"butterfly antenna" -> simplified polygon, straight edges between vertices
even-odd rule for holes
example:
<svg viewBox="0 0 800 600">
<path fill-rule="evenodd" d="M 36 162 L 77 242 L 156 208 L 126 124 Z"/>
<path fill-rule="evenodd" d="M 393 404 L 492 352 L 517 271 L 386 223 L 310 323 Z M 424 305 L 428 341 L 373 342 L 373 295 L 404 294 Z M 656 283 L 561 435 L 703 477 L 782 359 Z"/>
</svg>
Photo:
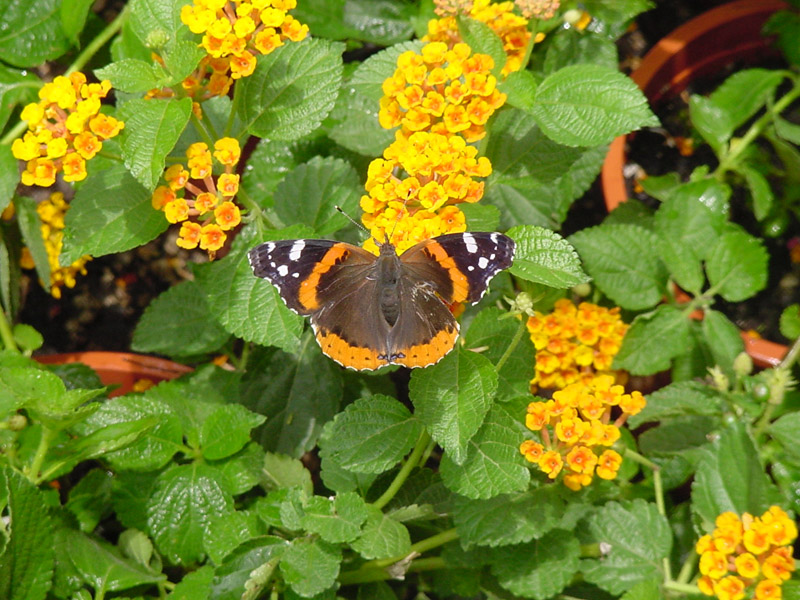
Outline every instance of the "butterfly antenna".
<svg viewBox="0 0 800 600">
<path fill-rule="evenodd" d="M 369 234 L 368 230 L 360 223 L 354 219 L 342 209 L 339 205 L 335 205 L 335 209 L 341 214 L 347 218 L 350 222 L 363 231 L 368 234 Z"/>
</svg>

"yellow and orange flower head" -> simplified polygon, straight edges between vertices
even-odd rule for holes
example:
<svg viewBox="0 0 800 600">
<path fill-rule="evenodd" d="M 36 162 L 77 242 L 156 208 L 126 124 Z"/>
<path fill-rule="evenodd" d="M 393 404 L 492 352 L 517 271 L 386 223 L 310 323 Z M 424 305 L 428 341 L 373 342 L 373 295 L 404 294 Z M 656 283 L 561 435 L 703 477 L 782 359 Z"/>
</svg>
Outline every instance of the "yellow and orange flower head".
<svg viewBox="0 0 800 600">
<path fill-rule="evenodd" d="M 37 213 L 41 221 L 41 233 L 47 254 L 50 271 L 50 294 L 56 298 L 61 298 L 63 288 L 73 288 L 76 284 L 77 275 L 85 275 L 87 271 L 85 266 L 87 262 L 91 260 L 91 256 L 85 255 L 68 266 L 62 267 L 59 262 L 59 258 L 63 243 L 64 216 L 70 207 L 61 192 L 55 192 L 37 205 Z M 23 268 L 35 268 L 29 251 L 25 247 L 21 261 Z"/>
<path fill-rule="evenodd" d="M 367 194 L 361 197 L 362 221 L 372 236 L 363 246 L 373 252 L 378 253 L 373 238 L 383 243 L 391 234 L 391 242 L 400 253 L 420 241 L 443 234 L 466 231 L 466 220 L 457 205 L 464 202 L 476 202 L 482 197 L 484 183 L 475 179 L 487 177 L 491 172 L 491 165 L 486 157 L 477 157 L 477 149 L 460 137 L 422 131 L 406 135 L 399 130 L 394 141 L 384 152 L 383 158 L 374 159 L 369 167 L 365 187 Z"/>
<path fill-rule="evenodd" d="M 558 300 L 550 314 L 536 314 L 528 319 L 527 327 L 536 350 L 536 372 L 532 381 L 533 389 L 561 389 L 588 374 L 620 374 L 610 369 L 614 357 L 618 352 L 628 327 L 621 319 L 618 308 L 610 309 L 584 302 L 576 307 L 569 299 Z M 643 405 L 643 399 L 638 392 L 626 398 L 626 413 L 635 414 L 637 405 Z M 584 409 L 591 410 L 591 406 Z"/>
<path fill-rule="evenodd" d="M 513 13 L 514 3 L 510 1 L 494 3 L 489 0 L 474 0 L 471 7 L 465 10 L 463 6 L 456 7 L 455 12 L 466 15 L 489 26 L 500 38 L 507 57 L 506 62 L 501 71 L 502 75 L 506 75 L 523 67 L 523 62 L 532 33 L 528 30 L 528 20 L 524 17 Z M 441 18 L 431 20 L 428 24 L 428 33 L 422 39 L 429 42 L 443 42 L 450 48 L 461 41 L 454 11 L 449 8 L 441 13 Z M 452 1 L 447 4 L 464 4 Z"/>
<path fill-rule="evenodd" d="M 211 260 L 227 239 L 227 233 L 241 223 L 241 211 L 234 201 L 239 189 L 239 177 L 234 171 L 242 153 L 238 141 L 233 138 L 223 138 L 215 141 L 213 153 L 203 142 L 191 144 L 186 150 L 187 164 L 174 164 L 165 170 L 164 179 L 167 185 L 157 186 L 152 197 L 153 209 L 163 211 L 168 222 L 181 224 L 176 244 L 183 249 L 199 248 L 207 251 Z M 213 174 L 214 159 L 222 166 L 224 171 L 215 178 Z"/>
<path fill-rule="evenodd" d="M 789 579 L 795 567 L 792 555 L 792 545 L 797 536 L 797 526 L 787 513 L 777 506 L 772 506 L 759 518 L 745 512 L 742 516 L 732 512 L 726 512 L 717 517 L 713 532 L 700 538 L 694 548 L 700 556 L 699 567 L 701 575 L 698 585 L 703 593 L 724 600 L 739 600 L 746 597 L 756 600 L 777 600 L 782 597 L 781 584 Z"/>
<path fill-rule="evenodd" d="M 413 132 L 426 131 L 452 136 L 458 134 L 468 142 L 473 142 L 485 137 L 485 124 L 494 111 L 505 103 L 506 96 L 496 89 L 496 78 L 490 73 L 494 63 L 489 55 L 473 54 L 467 44 L 459 43 L 449 49 L 444 42 L 431 42 L 423 46 L 420 54 L 413 51 L 406 51 L 398 57 L 396 72 L 382 84 L 384 95 L 380 102 L 379 121 L 382 127 L 389 129 L 399 126 L 407 136 Z"/>
<path fill-rule="evenodd" d="M 553 393 L 552 400 L 533 402 L 528 405 L 525 423 L 527 428 L 536 433 L 538 440 L 526 440 L 520 446 L 520 453 L 530 462 L 537 465 L 550 479 L 556 479 L 562 472 L 564 485 L 575 491 L 590 484 L 595 475 L 606 480 L 616 479 L 623 457 L 609 448 L 620 436 L 620 428 L 632 413 L 626 412 L 624 407 L 634 405 L 640 410 L 643 406 L 629 401 L 629 397 L 635 394 L 644 399 L 639 392 L 625 393 L 622 386 L 614 384 L 614 378 L 609 375 L 598 375 L 570 385 Z M 612 421 L 612 409 L 616 417 Z"/>
<path fill-rule="evenodd" d="M 42 87 L 39 92 L 40 102 L 28 104 L 21 112 L 21 118 L 28 122 L 28 131 L 12 143 L 12 153 L 16 159 L 26 161 L 26 169 L 21 173 L 22 184 L 48 187 L 54 184 L 58 173 L 62 173 L 65 182 L 82 181 L 87 176 L 86 163 L 102 149 L 102 142 L 118 135 L 125 124 L 111 116 L 100 113 L 101 101 L 111 89 L 109 81 L 87 85 L 85 76 L 77 71 L 68 77 L 59 76 Z"/>
</svg>

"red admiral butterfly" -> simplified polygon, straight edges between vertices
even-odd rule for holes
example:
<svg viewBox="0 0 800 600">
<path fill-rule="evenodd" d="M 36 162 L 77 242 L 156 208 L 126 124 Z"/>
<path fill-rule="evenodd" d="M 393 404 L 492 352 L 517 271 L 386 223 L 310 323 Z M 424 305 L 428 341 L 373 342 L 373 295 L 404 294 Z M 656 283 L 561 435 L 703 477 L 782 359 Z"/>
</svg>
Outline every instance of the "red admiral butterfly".
<svg viewBox="0 0 800 600">
<path fill-rule="evenodd" d="M 298 239 L 262 243 L 251 250 L 248 256 L 255 275 L 267 279 L 274 285 L 289 308 L 300 315 L 309 315 L 317 340 L 325 354 L 343 366 L 359 370 L 372 370 L 388 364 L 422 367 L 436 363 L 454 347 L 460 328 L 448 305 L 463 302 L 475 303 L 481 298 L 493 276 L 511 265 L 515 246 L 511 239 L 500 233 L 460 233 L 444 235 L 418 243 L 399 256 L 391 243 L 381 244 L 379 257 L 351 244 L 327 240 Z"/>
</svg>

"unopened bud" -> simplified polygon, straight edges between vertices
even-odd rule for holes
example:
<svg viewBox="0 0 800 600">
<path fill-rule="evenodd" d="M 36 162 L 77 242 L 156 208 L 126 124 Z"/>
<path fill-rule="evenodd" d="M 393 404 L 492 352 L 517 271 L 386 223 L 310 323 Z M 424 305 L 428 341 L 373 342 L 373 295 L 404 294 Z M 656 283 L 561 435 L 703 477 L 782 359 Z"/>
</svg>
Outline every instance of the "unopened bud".
<svg viewBox="0 0 800 600">
<path fill-rule="evenodd" d="M 753 371 L 753 362 L 751 357 L 745 352 L 740 352 L 734 360 L 733 367 L 734 371 L 738 377 L 748 376 Z"/>
</svg>

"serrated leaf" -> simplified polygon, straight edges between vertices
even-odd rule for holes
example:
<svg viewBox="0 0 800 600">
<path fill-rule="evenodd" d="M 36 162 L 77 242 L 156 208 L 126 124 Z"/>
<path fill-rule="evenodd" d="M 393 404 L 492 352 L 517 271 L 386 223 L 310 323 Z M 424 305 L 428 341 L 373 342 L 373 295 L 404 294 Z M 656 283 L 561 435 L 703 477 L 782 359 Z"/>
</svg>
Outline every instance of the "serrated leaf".
<svg viewBox="0 0 800 600">
<path fill-rule="evenodd" d="M 554 485 L 520 493 L 499 495 L 487 500 L 472 500 L 458 496 L 454 499 L 453 518 L 462 546 L 468 550 L 472 545 L 493 547 L 524 543 L 540 538 L 559 525 L 567 506 L 563 499 L 555 492 Z"/>
<path fill-rule="evenodd" d="M 769 426 L 769 434 L 782 445 L 786 454 L 796 461 L 800 461 L 800 447 L 798 447 L 797 440 L 800 439 L 800 413 L 795 412 L 783 415 Z"/>
<path fill-rule="evenodd" d="M 694 381 L 680 381 L 659 389 L 647 395 L 647 405 L 639 414 L 629 417 L 628 422 L 632 428 L 637 428 L 643 423 L 662 420 L 683 415 L 700 415 L 709 416 L 720 415 L 723 407 L 722 400 L 719 394 L 706 384 Z"/>
<path fill-rule="evenodd" d="M 182 99 L 152 100 L 136 99 L 130 100 L 121 106 L 119 113 L 120 117 L 125 123 L 121 138 L 124 163 L 137 180 L 148 190 L 154 190 L 164 170 L 166 156 L 175 146 L 191 116 L 192 102 L 191 97 Z"/>
<path fill-rule="evenodd" d="M 377 509 L 370 506 L 368 517 L 364 525 L 361 536 L 350 545 L 365 559 L 383 559 L 406 555 L 410 552 L 411 544 L 409 532 L 405 526 Z"/>
<path fill-rule="evenodd" d="M 181 579 L 173 589 L 168 596 L 168 600 L 208 600 L 210 594 L 211 582 L 214 576 L 215 572 L 214 568 L 210 565 L 205 565 L 194 571 L 189 573 Z"/>
<path fill-rule="evenodd" d="M 412 36 L 413 32 L 409 21 L 417 12 L 417 6 L 386 0 L 307 0 L 296 8 L 293 13 L 300 21 L 309 25 L 312 35 L 334 39 L 347 39 L 360 40 L 376 46 L 389 46 Z"/>
<path fill-rule="evenodd" d="M 499 228 L 500 213 L 497 207 L 489 204 L 473 203 L 462 203 L 460 207 L 466 219 L 468 231 L 495 231 Z"/>
<path fill-rule="evenodd" d="M 3 61 L 18 67 L 34 67 L 46 61 L 57 57 L 64 53 L 69 45 L 62 26 L 59 0 L 38 0 L 32 4 L 23 0 L 7 0 L 0 8 L 0 53 L 3 57 Z"/>
<path fill-rule="evenodd" d="M 260 593 L 263 587 L 277 565 L 277 561 L 289 545 L 285 540 L 274 536 L 261 536 L 245 543 L 226 557 L 223 563 L 214 570 L 209 592 L 209 597 L 215 600 L 254 600 Z M 185 600 L 196 600 L 188 596 Z"/>
<path fill-rule="evenodd" d="M 506 103 L 510 106 L 525 111 L 531 111 L 535 103 L 535 97 L 537 82 L 535 78 L 530 71 L 524 70 L 513 71 L 502 81 L 498 83 L 498 87 L 499 91 L 507 95 Z"/>
<path fill-rule="evenodd" d="M 550 139 L 568 146 L 592 146 L 611 142 L 614 138 L 642 127 L 659 125 L 658 120 L 649 108 L 646 97 L 631 79 L 612 68 L 588 64 L 566 66 L 546 77 L 539 85 L 536 92 L 536 101 L 532 112 L 538 124 Z"/>
<path fill-rule="evenodd" d="M 792 304 L 783 310 L 780 317 L 780 331 L 783 336 L 791 340 L 795 339 L 800 336 L 800 304 Z"/>
<path fill-rule="evenodd" d="M 617 48 L 614 42 L 613 38 L 598 32 L 580 31 L 576 28 L 559 30 L 557 35 L 553 36 L 547 48 L 542 70 L 545 74 L 549 74 L 569 65 L 588 63 L 613 68 L 617 68 L 619 62 Z M 586 9 L 595 19 L 598 14 L 588 7 Z"/>
<path fill-rule="evenodd" d="M 735 358 L 745 350 L 744 342 L 736 325 L 722 313 L 714 310 L 706 310 L 702 325 L 703 336 L 710 352 L 713 363 L 719 366 L 729 375 L 733 377 L 733 363 Z"/>
<path fill-rule="evenodd" d="M 358 174 L 346 161 L 332 157 L 317 157 L 297 167 L 286 175 L 276 188 L 274 195 L 274 208 L 280 219 L 287 225 L 301 224 L 308 225 L 321 237 L 328 237 L 349 224 L 348 218 L 335 209 L 337 205 L 347 214 L 355 214 L 361 193 Z"/>
<path fill-rule="evenodd" d="M 351 542 L 361 535 L 362 524 L 367 520 L 368 514 L 367 505 L 359 495 L 353 492 L 347 492 L 330 499 L 319 496 L 312 496 L 304 508 L 305 513 L 301 521 L 303 528 L 312 533 L 318 534 L 323 540 L 332 543 L 340 543 Z"/>
<path fill-rule="evenodd" d="M 399 43 L 384 49 L 370 56 L 356 68 L 348 84 L 357 92 L 377 104 L 383 95 L 382 85 L 385 80 L 391 77 L 397 68 L 397 59 L 403 52 L 410 51 L 419 54 L 423 45 L 421 41 L 416 40 Z"/>
<path fill-rule="evenodd" d="M 241 185 L 248 195 L 258 202 L 260 208 L 267 208 L 272 206 L 272 194 L 277 186 L 286 174 L 300 164 L 300 157 L 296 155 L 297 146 L 287 142 L 281 142 L 261 139 L 253 151 L 241 179 Z"/>
<path fill-rule="evenodd" d="M 164 55 L 165 66 L 170 75 L 164 85 L 171 85 L 182 81 L 192 73 L 196 69 L 199 62 L 206 54 L 205 49 L 201 46 L 192 41 L 186 40 L 178 40 L 170 43 L 166 48 Z"/>
<path fill-rule="evenodd" d="M 313 485 L 310 473 L 299 459 L 276 453 L 266 453 L 263 462 L 261 481 L 263 486 L 268 492 L 275 489 L 299 487 L 309 496 L 313 494 Z"/>
<path fill-rule="evenodd" d="M 209 556 L 216 564 L 221 565 L 226 556 L 242 544 L 267 533 L 266 528 L 255 512 L 234 511 L 216 517 L 212 517 L 208 524 L 203 541 L 204 548 Z"/>
<path fill-rule="evenodd" d="M 378 118 L 379 107 L 378 103 L 358 93 L 351 87 L 345 87 L 341 91 L 334 107 L 328 118 L 328 122 L 333 122 L 328 132 L 328 137 L 344 148 L 365 156 L 372 157 L 380 155 L 395 139 L 395 131 L 384 129 L 380 124 Z"/>
<path fill-rule="evenodd" d="M 510 229 L 507 233 L 516 243 L 514 261 L 509 270 L 514 275 L 530 281 L 562 289 L 571 287 L 589 281 L 589 277 L 581 270 L 580 258 L 569 242 L 555 232 L 536 226 L 520 226 Z"/>
<path fill-rule="evenodd" d="M 259 236 L 255 227 L 246 227 L 239 232 L 228 255 L 223 259 L 195 268 L 196 282 L 205 294 L 210 309 L 227 331 L 247 341 L 279 347 L 291 352 L 298 349 L 304 319 L 289 310 L 279 296 L 276 289 L 269 282 L 258 279 L 253 273 L 247 258 L 247 252 L 259 242 L 295 237 L 304 237 L 305 228 L 272 232 Z"/>
<path fill-rule="evenodd" d="M 143 314 L 134 331 L 131 348 L 139 352 L 151 352 L 176 357 L 203 354 L 218 350 L 229 337 L 228 332 L 216 321 L 196 283 L 192 281 L 183 281 L 171 287 L 152 301 Z"/>
<path fill-rule="evenodd" d="M 309 598 L 321 593 L 334 585 L 340 569 L 341 551 L 339 547 L 320 540 L 313 540 L 305 538 L 296 538 L 285 550 L 280 559 L 280 569 L 286 584 L 292 588 L 298 595 Z"/>
<path fill-rule="evenodd" d="M 774 197 L 768 181 L 760 172 L 753 168 L 742 167 L 741 171 L 744 175 L 751 197 L 754 215 L 758 221 L 762 221 L 767 217 L 771 210 L 774 202 Z"/>
<path fill-rule="evenodd" d="M 43 600 L 52 584 L 54 560 L 53 526 L 43 493 L 21 475 L 8 468 L 3 468 L 0 472 L 0 503 L 4 505 L 3 512 L 6 517 L 3 543 L 0 547 L 0 596 L 9 600 Z"/>
<path fill-rule="evenodd" d="M 46 249 L 41 230 L 42 222 L 36 211 L 36 202 L 27 197 L 16 197 L 15 204 L 17 219 L 24 243 L 28 248 L 34 260 L 37 274 L 45 290 L 49 292 L 51 279 L 51 272 L 48 253 Z"/>
<path fill-rule="evenodd" d="M 709 96 L 710 101 L 725 112 L 725 121 L 731 125 L 730 135 L 738 127 L 744 123 L 766 104 L 786 75 L 784 71 L 759 68 L 741 69 L 729 77 Z"/>
<path fill-rule="evenodd" d="M 262 472 L 261 468 L 264 462 L 264 452 L 260 445 L 254 442 L 250 442 L 239 452 L 216 465 L 225 477 L 228 483 L 228 491 L 232 494 L 237 495 L 246 492 L 260 483 Z"/>
<path fill-rule="evenodd" d="M 649 456 L 668 456 L 678 453 L 685 453 L 698 450 L 707 444 L 709 436 L 718 425 L 718 420 L 711 417 L 692 415 L 690 414 L 661 420 L 659 426 L 649 429 L 641 434 L 638 440 L 641 451 Z"/>
<path fill-rule="evenodd" d="M 659 259 L 656 250 L 658 239 L 654 233 L 636 225 L 617 224 L 619 225 L 602 225 L 582 230 L 570 236 L 569 241 L 577 249 L 586 269 L 599 289 L 621 307 L 633 310 L 645 309 L 656 305 L 661 299 L 666 288 L 667 278 L 666 269 Z"/>
<path fill-rule="evenodd" d="M 722 235 L 714 246 L 706 263 L 706 269 L 709 281 L 716 292 L 730 302 L 742 301 L 754 295 L 766 286 L 769 256 L 761 240 L 741 231 L 729 231 Z"/>
<path fill-rule="evenodd" d="M 504 354 L 521 325 L 517 319 L 502 319 L 503 311 L 495 307 L 487 307 L 479 312 L 471 323 L 464 337 L 464 343 L 467 348 L 479 352 L 496 365 Z M 535 350 L 529 335 L 523 334 L 519 343 L 508 357 L 499 372 L 497 397 L 499 401 L 524 395 L 530 392 L 530 382 L 535 374 Z"/>
<path fill-rule="evenodd" d="M 488 413 L 480 430 L 468 443 L 465 459 L 461 465 L 456 464 L 447 452 L 443 457 L 440 468 L 443 483 L 449 490 L 472 499 L 486 499 L 500 494 L 526 490 L 530 479 L 530 472 L 518 450 L 520 441 L 524 438 L 524 412 L 527 398 L 512 400 L 503 404 L 495 404 Z"/>
<path fill-rule="evenodd" d="M 71 202 L 71 208 L 66 214 L 62 253 L 60 259 L 62 265 L 68 265 L 87 254 L 96 257 L 127 250 L 150 241 L 166 230 L 169 224 L 162 213 L 153 209 L 149 192 L 133 178 L 121 164 L 93 173 L 80 188 Z"/>
<path fill-rule="evenodd" d="M 316 129 L 334 106 L 342 76 L 341 45 L 326 40 L 309 38 L 303 41 L 283 45 L 268 55 L 261 57 L 253 74 L 242 80 L 242 118 L 245 130 L 251 134 L 275 140 L 296 140 Z"/>
<path fill-rule="evenodd" d="M 498 376 L 489 360 L 477 354 L 458 347 L 433 367 L 416 370 L 412 373 L 409 388 L 409 396 L 414 404 L 416 417 L 424 423 L 432 438 L 440 444 L 456 464 L 463 464 L 467 453 L 467 444 L 481 426 L 490 407 L 498 386 Z"/>
<path fill-rule="evenodd" d="M 692 487 L 692 511 L 704 521 L 703 530 L 709 531 L 717 516 L 727 511 L 733 511 L 740 515 L 746 511 L 754 515 L 761 515 L 771 503 L 777 501 L 777 490 L 768 478 L 760 461 L 758 453 L 745 427 L 739 422 L 730 422 L 719 434 L 703 455 L 698 465 Z"/>
<path fill-rule="evenodd" d="M 422 431 L 421 423 L 405 406 L 395 399 L 379 394 L 366 398 L 361 398 L 346 407 L 344 411 L 337 416 L 326 432 L 326 437 L 321 444 L 321 455 L 332 458 L 342 468 L 359 473 L 381 473 L 395 466 L 411 450 Z M 341 442 L 348 439 L 348 443 Z"/>
<path fill-rule="evenodd" d="M 613 368 L 626 370 L 633 374 L 643 375 L 652 374 L 669 368 L 671 359 L 681 354 L 688 345 L 689 327 L 687 318 L 678 308 L 668 305 L 660 305 L 656 310 L 636 318 L 624 337 L 622 346 L 613 363 Z M 658 340 L 658 344 L 654 344 L 652 340 Z"/>
<path fill-rule="evenodd" d="M 225 491 L 220 473 L 213 467 L 196 462 L 190 464 L 173 467 L 159 476 L 157 487 L 148 502 L 148 528 L 161 553 L 173 564 L 189 564 L 202 560 L 204 553 L 202 546 L 203 535 L 211 518 L 234 510 L 232 497 Z"/>
<path fill-rule="evenodd" d="M 121 91 L 134 94 L 148 91 L 161 86 L 166 80 L 166 74 L 160 66 L 133 58 L 126 58 L 115 62 L 95 71 L 95 75 L 100 79 L 107 79 L 111 82 L 112 87 Z M 148 99 L 147 103 L 154 103 Z"/>
<path fill-rule="evenodd" d="M 168 39 L 173 36 L 181 25 L 180 16 L 180 8 L 183 3 L 183 0 L 132 0 L 129 18 L 131 28 L 143 44 L 152 44 L 152 40 L 148 39 L 151 35 Z"/>
<path fill-rule="evenodd" d="M 554 597 L 566 587 L 578 571 L 580 552 L 580 544 L 577 538 L 564 531 L 555 530 L 549 533 L 542 539 L 522 545 L 498 549 L 493 552 L 491 569 L 501 586 L 516 595 L 537 600 L 544 600 Z"/>
<path fill-rule="evenodd" d="M 502 39 L 485 23 L 473 18 L 461 15 L 456 15 L 456 22 L 461 40 L 469 46 L 473 54 L 484 54 L 490 56 L 493 61 L 492 73 L 497 77 L 506 64 L 507 58 Z M 524 68 L 525 64 L 520 66 Z"/>
<path fill-rule="evenodd" d="M 689 102 L 689 112 L 692 126 L 699 132 L 702 137 L 717 153 L 721 152 L 723 147 L 729 140 L 734 128 L 729 114 L 721 107 L 705 96 L 691 95 Z"/>
<path fill-rule="evenodd" d="M 124 558 L 117 549 L 106 542 L 86 535 L 80 532 L 65 529 L 62 534 L 65 540 L 65 545 L 69 550 L 69 558 L 83 579 L 96 590 L 102 590 L 115 591 L 129 589 L 137 586 L 165 581 L 166 575 L 155 572 L 144 566 Z"/>
<path fill-rule="evenodd" d="M 250 438 L 250 431 L 264 422 L 266 417 L 252 412 L 238 404 L 229 404 L 216 407 L 204 420 L 200 434 L 200 443 L 203 456 L 209 460 L 218 460 L 233 455 L 246 445 Z"/>
<path fill-rule="evenodd" d="M 667 519 L 659 514 L 656 505 L 637 499 L 627 505 L 610 502 L 600 509 L 589 520 L 589 533 L 594 540 L 611 548 L 602 559 L 584 560 L 580 568 L 587 580 L 612 594 L 620 594 L 642 581 L 662 577 L 662 560 L 669 555 L 672 545 L 672 533 Z"/>
</svg>

